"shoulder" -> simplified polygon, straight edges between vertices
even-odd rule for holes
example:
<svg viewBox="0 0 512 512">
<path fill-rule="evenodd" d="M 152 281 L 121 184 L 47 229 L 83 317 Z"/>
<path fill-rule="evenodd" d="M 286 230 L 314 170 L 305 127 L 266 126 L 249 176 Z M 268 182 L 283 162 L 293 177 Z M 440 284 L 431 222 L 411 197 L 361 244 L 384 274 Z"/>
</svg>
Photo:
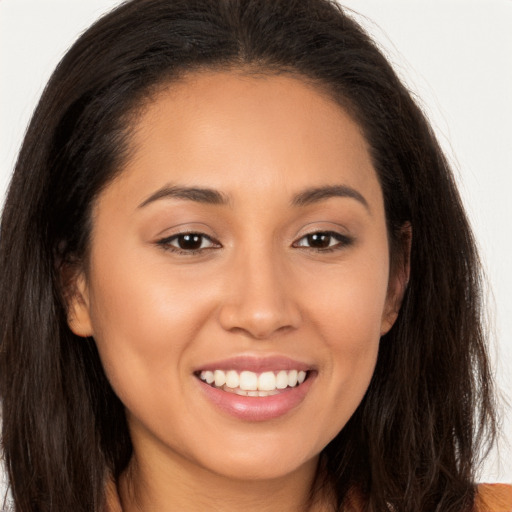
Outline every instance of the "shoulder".
<svg viewBox="0 0 512 512">
<path fill-rule="evenodd" d="M 477 490 L 477 494 L 475 502 L 475 512 L 512 512 L 512 485 L 504 484 L 479 484 Z"/>
</svg>

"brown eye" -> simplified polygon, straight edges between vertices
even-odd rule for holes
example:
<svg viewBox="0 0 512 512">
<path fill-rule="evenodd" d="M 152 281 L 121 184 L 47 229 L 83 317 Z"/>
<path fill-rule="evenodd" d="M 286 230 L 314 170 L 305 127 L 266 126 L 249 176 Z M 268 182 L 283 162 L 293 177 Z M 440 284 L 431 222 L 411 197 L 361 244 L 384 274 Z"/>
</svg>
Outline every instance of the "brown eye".
<svg viewBox="0 0 512 512">
<path fill-rule="evenodd" d="M 314 233 L 306 236 L 306 238 L 309 246 L 315 248 L 326 248 L 330 246 L 332 237 L 331 233 Z"/>
<path fill-rule="evenodd" d="M 329 231 L 323 232 L 319 231 L 306 235 L 293 244 L 296 247 L 307 248 L 320 251 L 325 250 L 329 251 L 342 248 L 350 245 L 353 241 L 350 237 L 334 232 Z"/>
<path fill-rule="evenodd" d="M 205 234 L 197 233 L 181 233 L 158 241 L 158 245 L 172 251 L 193 253 L 212 248 L 220 247 L 220 245 Z"/>
<path fill-rule="evenodd" d="M 196 250 L 201 248 L 203 241 L 203 236 L 199 234 L 191 233 L 193 234 L 188 234 L 178 235 L 176 238 L 176 243 L 179 248 L 185 250 Z"/>
</svg>

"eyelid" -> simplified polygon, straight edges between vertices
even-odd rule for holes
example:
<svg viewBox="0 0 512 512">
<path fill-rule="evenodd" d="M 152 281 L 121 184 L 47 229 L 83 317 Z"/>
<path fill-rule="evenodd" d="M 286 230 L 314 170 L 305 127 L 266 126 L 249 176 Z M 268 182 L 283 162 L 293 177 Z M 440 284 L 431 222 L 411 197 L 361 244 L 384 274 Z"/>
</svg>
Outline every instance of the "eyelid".
<svg viewBox="0 0 512 512">
<path fill-rule="evenodd" d="M 166 225 L 165 228 L 160 230 L 153 235 L 152 236 L 159 239 L 169 238 L 176 235 L 196 233 L 197 234 L 203 234 L 208 237 L 213 239 L 216 238 L 216 234 L 208 224 L 201 222 L 189 221 L 181 222 L 172 226 Z"/>
</svg>

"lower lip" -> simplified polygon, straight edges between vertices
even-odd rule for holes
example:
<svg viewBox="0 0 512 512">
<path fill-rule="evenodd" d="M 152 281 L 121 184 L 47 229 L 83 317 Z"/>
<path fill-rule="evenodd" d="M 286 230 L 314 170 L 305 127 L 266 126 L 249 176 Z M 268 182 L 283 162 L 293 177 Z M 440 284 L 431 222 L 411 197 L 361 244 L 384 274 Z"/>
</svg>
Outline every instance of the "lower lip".
<svg viewBox="0 0 512 512">
<path fill-rule="evenodd" d="M 312 385 L 315 376 L 310 374 L 306 380 L 301 384 L 293 388 L 288 388 L 275 395 L 264 397 L 252 397 L 239 395 L 216 388 L 198 379 L 197 380 L 207 398 L 217 407 L 229 415 L 245 421 L 265 421 L 281 417 L 285 415 L 300 405 L 305 398 Z"/>
</svg>

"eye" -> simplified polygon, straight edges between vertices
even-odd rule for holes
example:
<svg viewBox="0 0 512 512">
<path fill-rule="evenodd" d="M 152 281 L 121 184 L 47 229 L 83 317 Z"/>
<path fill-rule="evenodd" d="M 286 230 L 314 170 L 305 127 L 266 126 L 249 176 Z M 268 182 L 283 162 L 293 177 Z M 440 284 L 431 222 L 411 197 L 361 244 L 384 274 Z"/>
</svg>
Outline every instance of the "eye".
<svg viewBox="0 0 512 512">
<path fill-rule="evenodd" d="M 329 251 L 343 248 L 351 244 L 352 240 L 351 238 L 336 232 L 328 231 L 319 231 L 306 235 L 293 244 L 294 247 L 298 247 L 309 248 L 321 251 Z"/>
<path fill-rule="evenodd" d="M 159 240 L 157 243 L 165 249 L 184 254 L 193 254 L 208 249 L 220 247 L 220 244 L 205 234 L 201 233 L 189 232 L 191 233 L 181 233 Z"/>
</svg>

